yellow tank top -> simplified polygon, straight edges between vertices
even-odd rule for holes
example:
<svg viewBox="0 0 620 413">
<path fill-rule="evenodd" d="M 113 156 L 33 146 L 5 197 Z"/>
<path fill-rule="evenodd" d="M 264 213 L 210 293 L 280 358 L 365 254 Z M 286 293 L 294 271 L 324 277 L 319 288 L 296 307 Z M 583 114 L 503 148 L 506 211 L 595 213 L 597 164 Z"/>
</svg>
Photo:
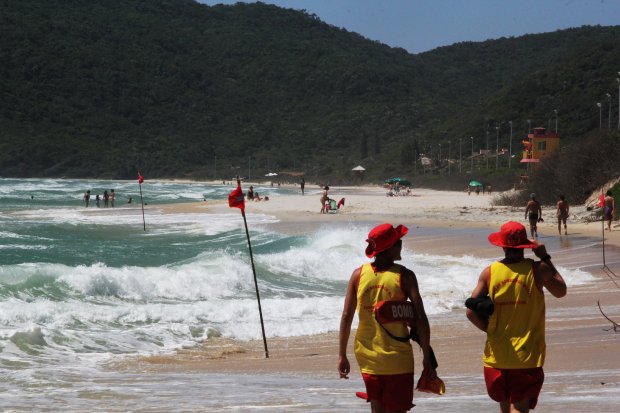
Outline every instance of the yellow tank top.
<svg viewBox="0 0 620 413">
<path fill-rule="evenodd" d="M 386 375 L 412 373 L 414 369 L 413 353 L 410 342 L 401 342 L 390 337 L 376 320 L 374 316 L 374 310 L 377 303 L 381 301 L 405 301 L 406 297 L 401 289 L 401 266 L 395 265 L 387 271 L 375 273 L 371 264 L 369 263 L 362 266 L 357 293 L 357 310 L 359 322 L 354 342 L 355 355 L 360 367 L 361 372 L 378 375 Z M 383 326 L 393 335 L 399 337 L 408 337 L 408 330 L 405 323 L 390 323 Z"/>
<path fill-rule="evenodd" d="M 493 263 L 490 268 L 490 277 L 489 294 L 495 305 L 495 310 L 489 321 L 484 357 L 484 365 L 488 367 L 507 369 L 517 369 L 543 367 L 546 349 L 545 338 L 545 304 L 543 292 L 537 288 L 533 271 L 533 260 L 525 259 L 516 263 L 505 264 L 500 262 Z"/>
</svg>

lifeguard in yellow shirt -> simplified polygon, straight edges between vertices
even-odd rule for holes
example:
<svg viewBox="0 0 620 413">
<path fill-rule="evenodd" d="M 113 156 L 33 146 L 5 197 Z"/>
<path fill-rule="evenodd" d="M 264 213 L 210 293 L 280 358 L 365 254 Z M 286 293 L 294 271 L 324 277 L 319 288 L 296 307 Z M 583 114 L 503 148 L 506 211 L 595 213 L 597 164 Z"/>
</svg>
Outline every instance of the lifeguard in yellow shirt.
<svg viewBox="0 0 620 413">
<path fill-rule="evenodd" d="M 489 235 L 488 239 L 492 244 L 504 248 L 505 258 L 492 264 L 483 270 L 472 294 L 472 299 L 481 299 L 488 295 L 494 306 L 494 311 L 488 318 L 468 306 L 467 317 L 477 327 L 488 334 L 483 357 L 485 382 L 489 396 L 500 404 L 500 412 L 505 413 L 517 412 L 523 413 L 535 408 L 544 379 L 543 367 L 546 353 L 545 334 L 545 298 L 543 287 L 557 298 L 565 296 L 567 291 L 566 283 L 553 265 L 544 245 L 528 240 L 526 228 L 522 224 L 515 222 L 507 222 L 502 226 L 500 231 Z M 536 261 L 524 257 L 524 248 L 531 248 L 540 261 Z"/>
<path fill-rule="evenodd" d="M 409 333 L 406 323 L 394 323 L 387 327 L 382 327 L 375 318 L 375 309 L 379 303 L 386 301 L 406 301 L 410 299 L 413 305 L 415 317 L 415 324 L 423 354 L 423 366 L 430 380 L 437 379 L 436 372 L 431 363 L 430 346 L 430 328 L 418 287 L 416 276 L 412 271 L 394 262 L 401 259 L 402 238 L 409 230 L 402 225 L 394 227 L 390 224 L 383 224 L 372 229 L 368 235 L 366 253 L 367 257 L 374 258 L 374 262 L 365 264 L 353 272 L 348 285 L 339 333 L 339 355 L 338 368 L 341 378 L 347 378 L 351 368 L 346 353 L 353 319 L 357 310 L 359 318 L 358 328 L 355 337 L 354 350 L 365 384 L 367 397 L 373 413 L 404 412 L 412 408 L 414 377 L 414 360 L 410 340 L 400 341 L 393 337 L 408 337 Z"/>
</svg>

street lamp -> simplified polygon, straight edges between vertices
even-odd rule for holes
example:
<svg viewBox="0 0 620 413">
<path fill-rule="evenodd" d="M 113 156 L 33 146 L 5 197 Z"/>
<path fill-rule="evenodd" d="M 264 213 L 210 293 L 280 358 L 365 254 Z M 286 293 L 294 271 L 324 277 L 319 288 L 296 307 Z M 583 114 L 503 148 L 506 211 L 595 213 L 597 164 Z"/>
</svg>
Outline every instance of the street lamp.
<svg viewBox="0 0 620 413">
<path fill-rule="evenodd" d="M 473 172 L 473 167 L 474 149 L 474 136 L 470 137 L 471 141 L 471 163 L 470 172 L 474 173 Z"/>
<path fill-rule="evenodd" d="M 510 129 L 509 151 L 509 160 L 508 165 L 509 169 L 511 168 L 512 150 L 512 138 L 513 132 L 512 125 L 512 121 L 509 121 Z"/>
<path fill-rule="evenodd" d="M 608 121 L 608 129 L 612 128 L 611 127 L 611 95 L 608 93 L 606 93 L 606 95 L 608 99 L 609 106 Z"/>
<path fill-rule="evenodd" d="M 555 132 L 557 135 L 558 129 L 558 113 L 557 109 L 554 109 L 555 117 Z"/>
<path fill-rule="evenodd" d="M 488 171 L 488 163 L 489 145 L 489 135 L 488 126 L 487 124 L 486 137 L 486 152 L 485 156 L 486 160 L 486 168 Z"/>
<path fill-rule="evenodd" d="M 616 78 L 616 80 L 618 84 L 618 128 L 620 131 L 620 78 Z M 617 73 L 620 75 L 620 72 Z"/>
<path fill-rule="evenodd" d="M 599 129 L 603 128 L 602 127 L 602 104 L 599 102 L 598 101 L 596 105 L 597 105 L 599 109 Z"/>
<path fill-rule="evenodd" d="M 448 148 L 448 153 L 447 160 L 448 162 L 449 176 L 451 176 L 451 165 L 450 161 L 451 145 L 451 140 L 448 140 L 449 147 Z"/>
<path fill-rule="evenodd" d="M 496 126 L 497 135 L 496 136 L 496 160 L 495 167 L 496 171 L 498 169 L 499 153 L 499 133 L 500 125 Z"/>
<path fill-rule="evenodd" d="M 462 138 L 459 138 L 459 175 L 462 171 L 462 167 L 461 169 L 462 163 Z"/>
</svg>

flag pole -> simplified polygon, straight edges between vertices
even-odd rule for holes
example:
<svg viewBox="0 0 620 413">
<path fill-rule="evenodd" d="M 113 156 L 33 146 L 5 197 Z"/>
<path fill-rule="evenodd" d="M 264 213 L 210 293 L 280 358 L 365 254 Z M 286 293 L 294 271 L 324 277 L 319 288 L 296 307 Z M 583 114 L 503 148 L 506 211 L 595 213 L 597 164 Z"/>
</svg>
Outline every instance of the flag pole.
<svg viewBox="0 0 620 413">
<path fill-rule="evenodd" d="M 138 178 L 140 194 L 141 202 L 142 213 L 143 219 L 143 225 L 144 231 L 146 231 L 145 220 L 144 209 L 144 205 L 142 193 L 141 189 L 142 179 L 143 179 L 140 173 L 141 172 L 138 172 L 139 180 Z"/>
<path fill-rule="evenodd" d="M 605 247 L 605 210 L 603 205 L 602 214 L 602 247 L 603 263 L 603 267 L 601 268 L 606 268 Z"/>
<path fill-rule="evenodd" d="M 269 359 L 269 354 L 268 350 L 263 318 L 261 305 L 256 273 L 251 245 L 248 227 L 245 212 L 243 207 L 241 213 L 243 218 L 245 229 L 249 250 L 250 258 L 254 281 L 257 300 L 260 319 L 263 340 L 265 353 L 265 357 Z M 240 186 L 240 180 L 237 175 L 237 182 L 239 188 Z"/>
</svg>

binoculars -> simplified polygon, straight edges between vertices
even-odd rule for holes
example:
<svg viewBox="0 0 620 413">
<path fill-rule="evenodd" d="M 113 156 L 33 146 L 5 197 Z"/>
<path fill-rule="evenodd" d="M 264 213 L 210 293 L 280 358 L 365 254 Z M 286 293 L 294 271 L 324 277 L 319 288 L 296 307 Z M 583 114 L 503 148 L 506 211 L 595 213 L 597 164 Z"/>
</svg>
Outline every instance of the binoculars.
<svg viewBox="0 0 620 413">
<path fill-rule="evenodd" d="M 475 298 L 469 297 L 465 302 L 465 306 L 469 309 L 473 311 L 482 318 L 488 318 L 493 314 L 494 310 L 494 304 L 490 297 L 486 295 L 486 297 Z"/>
</svg>

